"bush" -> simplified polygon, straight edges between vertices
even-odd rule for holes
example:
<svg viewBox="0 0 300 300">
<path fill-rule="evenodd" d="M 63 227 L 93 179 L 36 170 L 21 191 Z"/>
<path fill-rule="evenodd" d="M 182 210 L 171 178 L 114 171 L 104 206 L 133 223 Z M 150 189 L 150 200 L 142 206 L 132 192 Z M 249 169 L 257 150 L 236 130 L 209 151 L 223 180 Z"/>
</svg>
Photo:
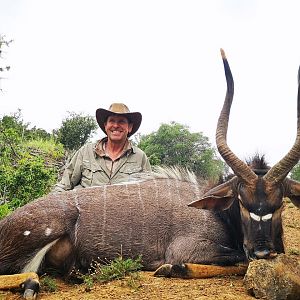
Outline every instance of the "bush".
<svg viewBox="0 0 300 300">
<path fill-rule="evenodd" d="M 10 116 L 6 115 L 0 118 L 0 218 L 2 218 L 16 208 L 21 206 L 49 192 L 54 183 L 57 181 L 59 169 L 64 165 L 64 157 L 65 151 L 62 144 L 56 142 L 46 131 L 35 127 L 31 129 L 28 128 L 29 124 L 23 122 L 20 109 Z"/>
<path fill-rule="evenodd" d="M 77 114 L 73 112 L 69 112 L 69 116 L 64 119 L 61 126 L 58 130 L 54 132 L 58 141 L 68 150 L 76 150 L 83 146 L 96 131 L 98 127 L 94 117 L 88 116 L 90 115 Z"/>
<path fill-rule="evenodd" d="M 147 135 L 141 135 L 137 144 L 147 155 L 150 161 L 151 165 L 182 166 L 192 170 L 197 176 L 214 179 L 218 179 L 225 170 L 225 165 L 217 156 L 216 151 L 209 142 L 208 137 L 204 136 L 201 132 L 191 133 L 188 127 L 184 125 L 174 122 L 169 123 L 171 124 L 162 124 L 159 128 L 157 132 L 153 132 Z"/>
<path fill-rule="evenodd" d="M 12 208 L 16 208 L 22 206 L 36 198 L 40 197 L 49 192 L 51 187 L 56 181 L 57 174 L 57 170 L 45 166 L 45 159 L 39 156 L 37 157 L 31 157 L 30 154 L 26 153 L 25 156 L 18 161 L 18 166 L 14 171 L 12 175 L 12 182 L 10 186 L 10 199 L 9 206 Z"/>
<path fill-rule="evenodd" d="M 51 277 L 49 276 L 44 276 L 41 280 L 41 287 L 43 291 L 50 292 L 56 292 L 58 289 L 58 287 L 55 280 Z"/>
<path fill-rule="evenodd" d="M 105 283 L 111 281 L 125 278 L 125 277 L 129 276 L 128 286 L 134 287 L 134 280 L 138 278 L 137 273 L 142 267 L 142 259 L 140 255 L 135 259 L 130 259 L 132 258 L 125 259 L 121 256 L 120 256 L 109 262 L 103 263 L 96 261 L 92 262 L 90 269 L 88 274 L 82 274 L 75 271 L 75 275 L 82 279 L 85 286 L 86 286 L 85 290 L 90 291 L 93 286 L 95 282 Z"/>
<path fill-rule="evenodd" d="M 3 203 L 5 204 L 0 205 L 0 220 L 11 213 L 13 211 L 11 210 L 13 209 L 9 208 L 8 203 Z"/>
<path fill-rule="evenodd" d="M 95 271 L 95 276 L 97 280 L 97 281 L 104 282 L 123 278 L 133 272 L 136 272 L 142 268 L 141 257 L 141 256 L 135 259 L 130 259 L 132 258 L 125 259 L 121 256 L 113 260 L 110 264 L 104 265 L 97 263 L 94 265 Z"/>
<path fill-rule="evenodd" d="M 37 140 L 23 141 L 19 138 L 17 133 L 10 128 L 5 130 L 5 137 L 8 142 L 9 147 L 3 147 L 4 151 L 0 152 L 0 206 L 1 204 L 0 218 L 4 217 L 12 210 L 48 193 L 53 185 L 57 180 L 59 168 L 64 164 L 64 149 L 62 145 L 55 143 L 53 139 L 45 140 L 39 139 Z M 1 142 L 1 134 L 0 136 L 0 144 Z"/>
</svg>

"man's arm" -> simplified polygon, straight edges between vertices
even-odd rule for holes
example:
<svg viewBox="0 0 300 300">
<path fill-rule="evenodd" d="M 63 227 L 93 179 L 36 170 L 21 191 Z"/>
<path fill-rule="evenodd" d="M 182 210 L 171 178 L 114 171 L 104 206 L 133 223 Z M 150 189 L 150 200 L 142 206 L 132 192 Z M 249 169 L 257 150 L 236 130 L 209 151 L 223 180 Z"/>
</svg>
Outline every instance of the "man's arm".
<svg viewBox="0 0 300 300">
<path fill-rule="evenodd" d="M 82 151 L 83 150 L 79 149 L 72 158 L 70 162 L 66 167 L 63 174 L 62 179 L 56 184 L 55 185 L 52 191 L 53 193 L 66 191 L 68 190 L 72 190 L 76 185 L 80 183 L 82 174 Z"/>
<path fill-rule="evenodd" d="M 142 171 L 145 172 L 150 172 L 152 171 L 150 163 L 148 158 L 145 153 L 144 153 L 142 161 Z"/>
</svg>

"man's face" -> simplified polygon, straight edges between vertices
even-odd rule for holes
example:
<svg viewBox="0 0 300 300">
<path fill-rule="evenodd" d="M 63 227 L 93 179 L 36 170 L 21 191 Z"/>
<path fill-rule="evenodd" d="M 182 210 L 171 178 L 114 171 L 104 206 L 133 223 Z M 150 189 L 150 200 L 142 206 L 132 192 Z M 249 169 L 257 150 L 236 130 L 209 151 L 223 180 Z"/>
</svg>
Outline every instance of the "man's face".
<svg viewBox="0 0 300 300">
<path fill-rule="evenodd" d="M 109 140 L 116 142 L 120 142 L 124 141 L 127 137 L 128 133 L 132 131 L 133 124 L 128 122 L 127 118 L 123 116 L 116 116 L 112 115 L 114 116 L 109 116 L 105 124 L 105 130 L 107 134 Z"/>
</svg>

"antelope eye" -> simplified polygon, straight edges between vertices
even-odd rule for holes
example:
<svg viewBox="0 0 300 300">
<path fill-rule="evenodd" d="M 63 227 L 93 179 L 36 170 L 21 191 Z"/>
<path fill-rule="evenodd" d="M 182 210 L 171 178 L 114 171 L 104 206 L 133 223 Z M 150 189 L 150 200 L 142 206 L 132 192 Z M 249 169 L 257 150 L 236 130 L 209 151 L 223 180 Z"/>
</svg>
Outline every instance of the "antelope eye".
<svg viewBox="0 0 300 300">
<path fill-rule="evenodd" d="M 261 217 L 251 212 L 250 213 L 250 217 L 254 220 L 258 222 L 261 220 Z"/>
</svg>

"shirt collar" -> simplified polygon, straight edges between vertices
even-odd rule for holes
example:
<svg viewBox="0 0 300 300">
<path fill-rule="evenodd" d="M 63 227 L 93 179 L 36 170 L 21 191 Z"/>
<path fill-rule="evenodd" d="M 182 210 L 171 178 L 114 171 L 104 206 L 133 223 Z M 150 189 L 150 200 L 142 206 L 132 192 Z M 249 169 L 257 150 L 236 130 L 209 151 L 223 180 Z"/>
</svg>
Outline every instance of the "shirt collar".
<svg viewBox="0 0 300 300">
<path fill-rule="evenodd" d="M 109 138 L 105 137 L 100 140 L 97 141 L 94 147 L 94 153 L 95 157 L 99 156 L 102 157 L 106 156 L 105 149 L 105 145 L 108 139 Z M 134 148 L 131 141 L 127 139 L 125 144 L 123 148 L 123 152 L 122 157 L 125 153 L 129 153 L 131 152 L 135 153 Z"/>
</svg>

